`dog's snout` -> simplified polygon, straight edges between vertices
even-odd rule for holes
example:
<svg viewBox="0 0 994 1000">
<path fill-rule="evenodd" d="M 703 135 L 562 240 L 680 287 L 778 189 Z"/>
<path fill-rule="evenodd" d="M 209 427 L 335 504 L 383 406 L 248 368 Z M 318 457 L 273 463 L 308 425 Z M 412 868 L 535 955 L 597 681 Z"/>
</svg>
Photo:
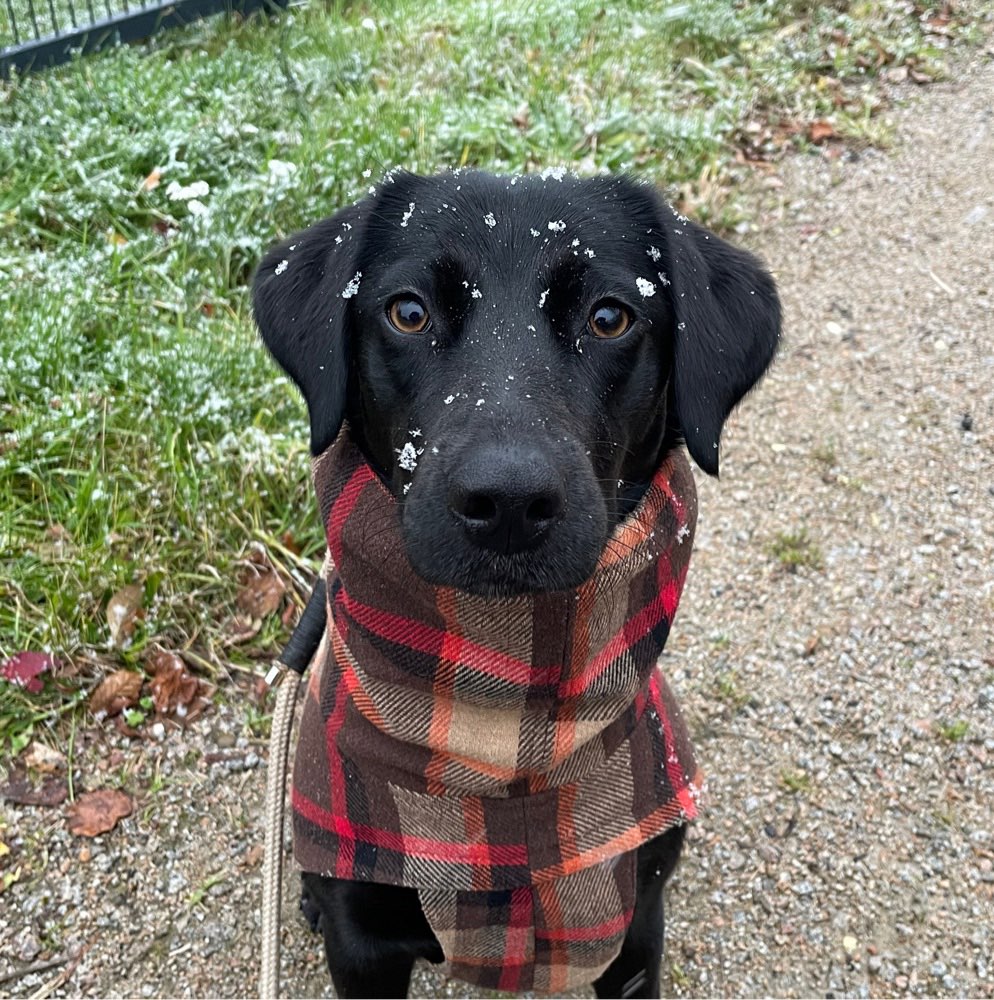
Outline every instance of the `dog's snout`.
<svg viewBox="0 0 994 1000">
<path fill-rule="evenodd" d="M 494 448 L 477 454 L 454 470 L 449 479 L 448 506 L 475 543 L 487 549 L 506 554 L 525 550 L 538 544 L 561 517 L 565 507 L 565 491 L 562 478 L 546 457 L 539 450 L 507 451 Z"/>
</svg>

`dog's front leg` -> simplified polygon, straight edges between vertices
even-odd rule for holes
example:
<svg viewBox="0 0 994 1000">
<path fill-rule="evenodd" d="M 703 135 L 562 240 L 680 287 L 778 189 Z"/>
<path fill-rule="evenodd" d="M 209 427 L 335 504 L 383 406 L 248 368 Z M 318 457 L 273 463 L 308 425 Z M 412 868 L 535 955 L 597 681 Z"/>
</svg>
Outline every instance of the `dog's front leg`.
<svg viewBox="0 0 994 1000">
<path fill-rule="evenodd" d="M 659 976 L 664 940 L 664 918 L 663 887 L 675 868 L 685 839 L 686 826 L 675 827 L 641 847 L 638 853 L 636 902 L 632 920 L 618 956 L 593 985 L 598 998 L 655 998 L 660 996 Z"/>
<path fill-rule="evenodd" d="M 443 961 L 442 953 L 424 917 L 416 892 L 407 888 L 342 880 L 305 873 L 302 877 L 306 912 L 316 910 L 320 915 L 318 923 L 323 936 L 328 967 L 337 995 L 341 998 L 379 998 L 383 1000 L 406 997 L 414 961 L 421 956 L 433 962 Z"/>
</svg>

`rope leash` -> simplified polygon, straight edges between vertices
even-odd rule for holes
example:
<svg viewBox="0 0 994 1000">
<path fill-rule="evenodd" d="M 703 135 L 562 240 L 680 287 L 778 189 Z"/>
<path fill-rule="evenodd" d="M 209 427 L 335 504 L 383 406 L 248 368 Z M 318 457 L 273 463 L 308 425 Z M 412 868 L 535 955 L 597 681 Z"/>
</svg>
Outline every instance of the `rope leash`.
<svg viewBox="0 0 994 1000">
<path fill-rule="evenodd" d="M 261 970 L 258 994 L 262 1000 L 276 1000 L 279 994 L 281 939 L 281 911 L 286 777 L 288 768 L 289 748 L 297 696 L 304 673 L 320 643 L 325 627 L 325 580 L 320 576 L 298 624 L 279 659 L 266 676 L 266 683 L 277 690 L 271 728 L 264 813 L 265 829 L 263 865 Z"/>
<path fill-rule="evenodd" d="M 297 693 L 302 679 L 281 666 L 275 666 L 267 677 L 267 683 L 277 685 L 277 695 L 271 729 L 265 803 L 265 836 L 263 865 L 262 932 L 260 996 L 263 1000 L 276 1000 L 279 994 L 282 877 L 283 867 L 283 837 L 285 806 L 285 788 L 291 732 Z"/>
</svg>

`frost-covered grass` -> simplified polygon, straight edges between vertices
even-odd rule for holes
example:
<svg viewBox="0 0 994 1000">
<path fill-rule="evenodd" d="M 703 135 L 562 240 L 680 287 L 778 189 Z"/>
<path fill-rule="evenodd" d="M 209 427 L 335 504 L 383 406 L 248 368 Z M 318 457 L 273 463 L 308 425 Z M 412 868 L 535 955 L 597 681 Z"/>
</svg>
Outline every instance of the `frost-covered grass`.
<svg viewBox="0 0 994 1000">
<path fill-rule="evenodd" d="M 515 172 L 562 163 L 584 172 L 630 170 L 664 183 L 691 209 L 720 225 L 741 207 L 724 196 L 745 169 L 734 162 L 738 137 L 764 127 L 830 118 L 840 135 L 866 135 L 875 98 L 870 77 L 882 51 L 899 63 L 912 55 L 920 68 L 932 55 L 911 5 L 895 1 L 823 4 L 702 0 L 666 4 L 644 0 L 379 0 L 364 6 L 302 6 L 280 21 L 219 19 L 0 88 L 0 661 L 21 649 L 51 649 L 61 658 L 70 691 L 93 676 L 92 664 L 139 661 L 148 643 L 188 644 L 208 661 L 250 655 L 274 641 L 278 628 L 268 628 L 254 646 L 221 652 L 215 642 L 236 590 L 233 563 L 251 538 L 291 538 L 316 557 L 321 540 L 309 491 L 303 409 L 256 342 L 247 312 L 247 282 L 256 260 L 276 237 L 332 211 L 394 164 L 422 172 L 465 164 Z M 130 651 L 110 651 L 103 609 L 114 590 L 141 578 L 149 607 Z M 29 713 L 0 708 L 0 743 L 23 739 Z M 61 697 L 52 682 L 38 701 L 39 717 Z"/>
</svg>

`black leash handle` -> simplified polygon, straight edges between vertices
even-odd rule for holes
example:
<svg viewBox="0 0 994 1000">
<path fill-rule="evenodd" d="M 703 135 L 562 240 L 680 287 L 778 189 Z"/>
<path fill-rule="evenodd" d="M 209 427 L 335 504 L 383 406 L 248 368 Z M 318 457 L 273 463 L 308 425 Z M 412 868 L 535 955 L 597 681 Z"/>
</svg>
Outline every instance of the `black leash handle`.
<svg viewBox="0 0 994 1000">
<path fill-rule="evenodd" d="M 302 615 L 278 659 L 281 664 L 303 676 L 319 645 L 326 626 L 326 585 L 323 577 L 318 577 Z"/>
</svg>

